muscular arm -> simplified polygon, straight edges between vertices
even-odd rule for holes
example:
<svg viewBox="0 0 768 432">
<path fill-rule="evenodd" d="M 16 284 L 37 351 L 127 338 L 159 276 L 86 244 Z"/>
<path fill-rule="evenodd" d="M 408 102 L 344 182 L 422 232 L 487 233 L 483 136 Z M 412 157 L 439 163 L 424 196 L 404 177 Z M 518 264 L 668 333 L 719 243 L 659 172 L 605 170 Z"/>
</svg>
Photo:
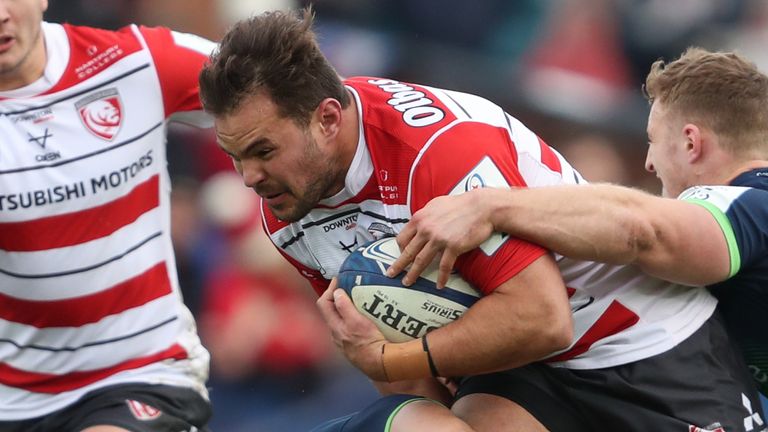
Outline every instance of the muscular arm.
<svg viewBox="0 0 768 432">
<path fill-rule="evenodd" d="M 428 337 L 431 354 L 440 376 L 455 376 L 484 373 L 516 367 L 532 362 L 567 347 L 572 341 L 572 320 L 566 291 L 556 265 L 550 255 L 543 255 L 515 276 L 476 303 L 457 321 L 429 333 Z M 394 381 L 429 377 L 431 373 L 420 339 L 401 343 L 387 343 L 372 323 L 358 312 L 347 295 L 342 290 L 335 290 L 334 295 L 324 294 L 318 303 L 337 343 L 351 362 L 372 379 Z M 381 347 L 386 344 L 383 356 Z"/>
<path fill-rule="evenodd" d="M 502 191 L 491 191 L 490 200 L 499 206 L 492 214 L 492 222 L 496 230 L 513 233 L 569 257 L 612 263 L 635 264 L 654 276 L 680 283 L 696 285 L 710 284 L 726 279 L 731 268 L 728 248 L 723 232 L 713 216 L 701 206 L 678 200 L 658 197 L 639 191 L 614 185 L 597 185 Z"/>
<path fill-rule="evenodd" d="M 457 376 L 484 373 L 518 367 L 540 359 L 569 346 L 573 336 L 573 323 L 566 290 L 556 264 L 550 255 L 543 255 L 515 276 L 470 307 L 460 319 L 442 328 L 435 330 L 428 335 L 429 345 L 437 370 L 444 376 Z"/>
<path fill-rule="evenodd" d="M 724 235 L 713 215 L 699 205 L 677 200 L 658 197 L 633 189 L 612 185 L 591 185 L 587 186 L 561 186 L 526 189 L 481 189 L 456 197 L 439 197 L 420 211 L 398 237 L 403 253 L 392 269 L 394 274 L 410 262 L 415 261 L 408 279 L 415 275 L 438 254 L 442 253 L 441 270 L 451 269 L 456 256 L 475 247 L 492 230 L 507 233 L 543 246 L 570 258 L 621 264 L 635 264 L 654 276 L 683 284 L 700 285 L 715 283 L 727 279 L 730 269 L 729 249 Z"/>
</svg>

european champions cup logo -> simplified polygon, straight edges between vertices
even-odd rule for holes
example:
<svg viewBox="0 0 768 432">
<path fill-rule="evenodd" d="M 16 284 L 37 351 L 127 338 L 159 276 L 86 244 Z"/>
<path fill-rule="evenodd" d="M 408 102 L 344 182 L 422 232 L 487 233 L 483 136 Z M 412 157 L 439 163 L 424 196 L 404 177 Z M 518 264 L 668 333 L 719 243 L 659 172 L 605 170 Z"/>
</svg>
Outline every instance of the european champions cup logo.
<svg viewBox="0 0 768 432">
<path fill-rule="evenodd" d="M 465 191 L 469 191 L 485 187 L 485 183 L 483 179 L 479 174 L 475 173 L 468 178 L 465 184 Z"/>
</svg>

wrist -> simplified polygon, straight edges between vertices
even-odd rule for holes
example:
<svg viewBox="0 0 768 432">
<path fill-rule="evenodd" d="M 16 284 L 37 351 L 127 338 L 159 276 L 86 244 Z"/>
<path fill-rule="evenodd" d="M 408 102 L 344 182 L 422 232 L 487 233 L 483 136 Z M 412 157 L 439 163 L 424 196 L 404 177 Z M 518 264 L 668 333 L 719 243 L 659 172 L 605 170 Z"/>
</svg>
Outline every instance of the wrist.
<svg viewBox="0 0 768 432">
<path fill-rule="evenodd" d="M 492 231 L 499 231 L 499 225 L 498 216 L 502 213 L 502 209 L 505 202 L 504 193 L 509 192 L 505 189 L 491 188 L 484 188 L 480 190 L 485 194 L 478 200 L 476 208 L 480 209 L 483 216 L 483 220 L 490 224 Z"/>
<path fill-rule="evenodd" d="M 421 339 L 417 339 L 402 343 L 387 343 L 382 348 L 381 361 L 385 380 L 389 382 L 430 377 L 432 376 L 428 352 L 423 349 L 423 343 Z"/>
</svg>

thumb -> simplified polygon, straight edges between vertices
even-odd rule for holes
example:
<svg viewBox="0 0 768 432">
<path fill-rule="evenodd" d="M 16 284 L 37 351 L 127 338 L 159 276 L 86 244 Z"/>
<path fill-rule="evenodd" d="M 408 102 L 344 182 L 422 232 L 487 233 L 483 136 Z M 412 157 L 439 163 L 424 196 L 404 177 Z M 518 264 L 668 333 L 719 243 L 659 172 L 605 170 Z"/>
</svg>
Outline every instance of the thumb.
<svg viewBox="0 0 768 432">
<path fill-rule="evenodd" d="M 334 304 L 338 313 L 342 320 L 353 325 L 357 326 L 362 329 L 368 329 L 375 326 L 375 324 L 358 310 L 349 296 L 343 289 L 338 289 L 333 292 L 334 298 Z"/>
<path fill-rule="evenodd" d="M 334 289 L 333 294 L 334 304 L 339 315 L 345 320 L 350 318 L 359 313 L 357 312 L 353 302 L 346 292 L 342 289 Z"/>
</svg>

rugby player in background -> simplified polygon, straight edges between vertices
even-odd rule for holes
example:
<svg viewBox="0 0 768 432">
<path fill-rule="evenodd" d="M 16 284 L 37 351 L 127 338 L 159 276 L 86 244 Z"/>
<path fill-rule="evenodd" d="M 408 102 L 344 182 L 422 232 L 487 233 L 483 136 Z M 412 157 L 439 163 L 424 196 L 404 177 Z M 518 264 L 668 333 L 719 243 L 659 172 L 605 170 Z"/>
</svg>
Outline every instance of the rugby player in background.
<svg viewBox="0 0 768 432">
<path fill-rule="evenodd" d="M 165 156 L 165 126 L 173 114 L 198 124 L 204 119 L 198 96 L 197 75 L 215 44 L 196 36 L 134 25 L 115 31 L 42 21 L 47 0 L 0 0 L 0 289 L 0 430 L 17 432 L 72 431 L 103 432 L 130 431 L 204 431 L 211 413 L 206 386 L 209 356 L 196 335 L 195 324 L 180 295 L 170 234 L 170 185 Z"/>
</svg>

